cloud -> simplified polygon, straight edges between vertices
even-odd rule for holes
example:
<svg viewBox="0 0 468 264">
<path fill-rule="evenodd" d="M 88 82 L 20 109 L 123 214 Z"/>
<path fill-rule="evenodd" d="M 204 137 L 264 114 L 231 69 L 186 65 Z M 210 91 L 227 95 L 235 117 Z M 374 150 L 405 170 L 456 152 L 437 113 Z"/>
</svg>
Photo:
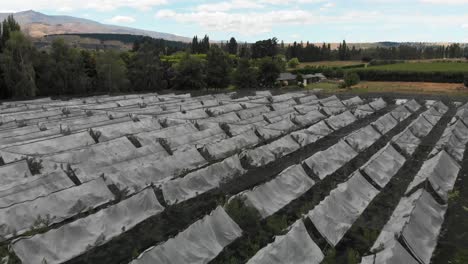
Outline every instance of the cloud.
<svg viewBox="0 0 468 264">
<path fill-rule="evenodd" d="M 18 1 L 2 1 L 2 9 L 14 11 L 15 12 L 33 9 L 34 10 L 55 10 L 61 12 L 68 12 L 76 10 L 83 10 L 88 9 L 100 11 L 111 11 L 120 8 L 131 8 L 143 11 L 151 10 L 154 7 L 164 5 L 169 3 L 168 0 L 83 0 L 79 1 L 73 0 L 22 0 Z"/>
<path fill-rule="evenodd" d="M 235 32 L 245 35 L 255 35 L 272 31 L 273 26 L 280 24 L 286 25 L 303 24 L 304 22 L 314 20 L 308 11 L 296 10 L 272 11 L 263 13 L 255 12 L 236 13 L 218 12 L 204 12 L 178 13 L 172 10 L 161 10 L 156 13 L 156 17 L 162 19 L 172 19 L 181 23 L 197 23 L 203 28 L 208 31 Z"/>
<path fill-rule="evenodd" d="M 243 0 L 233 0 L 231 1 L 225 1 L 217 3 L 206 4 L 198 5 L 195 9 L 200 12 L 223 12 L 232 10 L 249 9 L 263 8 L 265 6 L 264 5 L 260 3 L 256 3 L 255 1 Z"/>
<path fill-rule="evenodd" d="M 468 0 L 421 0 L 419 1 L 423 3 L 434 4 L 445 4 L 443 5 L 449 4 L 453 5 L 468 4 Z"/>
<path fill-rule="evenodd" d="M 135 18 L 134 18 L 130 16 L 123 16 L 117 15 L 119 16 L 115 16 L 110 19 L 106 20 L 111 23 L 123 24 L 132 23 L 136 21 Z"/>
</svg>

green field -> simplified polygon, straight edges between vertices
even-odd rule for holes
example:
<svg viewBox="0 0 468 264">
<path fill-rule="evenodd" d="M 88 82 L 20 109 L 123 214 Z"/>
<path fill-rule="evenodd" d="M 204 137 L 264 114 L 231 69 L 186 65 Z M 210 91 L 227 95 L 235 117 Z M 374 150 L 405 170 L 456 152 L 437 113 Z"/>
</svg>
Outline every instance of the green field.
<svg viewBox="0 0 468 264">
<path fill-rule="evenodd" d="M 410 63 L 403 63 L 393 64 L 374 66 L 367 67 L 366 69 L 371 70 L 394 71 L 400 71 L 423 72 L 468 72 L 468 63 L 464 62 L 418 62 L 414 63 L 408 62 Z"/>
</svg>

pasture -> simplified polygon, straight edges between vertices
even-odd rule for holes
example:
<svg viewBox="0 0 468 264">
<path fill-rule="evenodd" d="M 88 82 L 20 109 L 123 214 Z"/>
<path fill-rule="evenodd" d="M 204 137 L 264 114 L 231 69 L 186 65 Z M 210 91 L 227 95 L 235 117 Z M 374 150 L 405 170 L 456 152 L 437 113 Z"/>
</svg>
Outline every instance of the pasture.
<svg viewBox="0 0 468 264">
<path fill-rule="evenodd" d="M 48 98 L 26 101 L 11 101 L 0 104 L 0 259 L 2 263 L 67 263 L 157 263 L 170 264 L 193 263 L 258 263 L 263 264 L 304 263 L 372 263 L 374 259 L 397 257 L 404 263 L 429 263 L 433 258 L 441 263 L 457 263 L 460 254 L 466 254 L 468 231 L 465 224 L 468 212 L 460 209 L 467 207 L 468 139 L 468 102 L 448 99 L 426 100 L 417 96 L 407 99 L 384 97 L 318 94 L 303 91 L 285 93 L 258 91 L 243 96 L 234 92 L 194 96 L 190 94 L 147 94 L 77 98 L 64 101 Z"/>
</svg>

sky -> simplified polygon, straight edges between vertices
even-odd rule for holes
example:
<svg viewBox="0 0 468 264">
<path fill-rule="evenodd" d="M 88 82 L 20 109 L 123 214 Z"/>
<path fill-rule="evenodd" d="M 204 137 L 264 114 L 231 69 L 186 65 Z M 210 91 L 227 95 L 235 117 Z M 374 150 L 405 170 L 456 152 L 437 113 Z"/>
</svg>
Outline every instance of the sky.
<svg viewBox="0 0 468 264">
<path fill-rule="evenodd" d="M 197 1 L 167 0 L 26 0 L 5 1 L 0 2 L 0 12 L 16 12 L 30 9 L 52 15 L 67 15 L 91 19 L 102 23 L 120 25 L 174 34 L 189 37 L 208 34 L 212 40 L 226 40 L 233 36 L 240 41 L 253 41 L 275 37 L 288 43 L 295 41 L 326 42 L 338 42 L 344 39 L 349 42 L 404 41 L 415 42 L 468 42 L 468 0 L 226 0 L 222 1 L 206 0 Z"/>
</svg>

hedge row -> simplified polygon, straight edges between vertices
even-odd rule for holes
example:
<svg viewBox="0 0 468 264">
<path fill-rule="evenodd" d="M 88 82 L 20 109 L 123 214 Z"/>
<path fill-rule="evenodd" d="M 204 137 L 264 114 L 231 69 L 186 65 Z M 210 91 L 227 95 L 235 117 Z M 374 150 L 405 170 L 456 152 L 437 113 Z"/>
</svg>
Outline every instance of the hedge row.
<svg viewBox="0 0 468 264">
<path fill-rule="evenodd" d="M 352 70 L 359 75 L 361 80 L 370 81 L 384 81 L 407 82 L 425 82 L 448 83 L 463 83 L 464 77 L 467 73 L 463 72 L 424 72 L 402 71 L 371 70 Z"/>
</svg>

